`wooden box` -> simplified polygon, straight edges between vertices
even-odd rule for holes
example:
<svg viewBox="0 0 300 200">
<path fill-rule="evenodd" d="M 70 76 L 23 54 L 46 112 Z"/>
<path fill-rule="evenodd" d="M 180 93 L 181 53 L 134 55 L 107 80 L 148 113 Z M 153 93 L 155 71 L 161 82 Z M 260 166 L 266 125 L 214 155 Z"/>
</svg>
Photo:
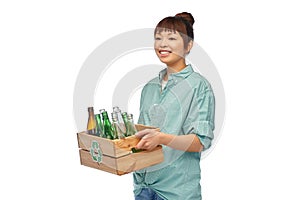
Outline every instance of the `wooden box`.
<svg viewBox="0 0 300 200">
<path fill-rule="evenodd" d="M 84 130 L 84 132 L 77 133 L 78 142 L 80 157 L 80 161 L 82 165 L 90 167 L 111 173 L 115 174 L 120 175 L 126 174 L 153 165 L 160 163 L 164 160 L 163 154 L 161 146 L 156 147 L 153 151 L 141 151 L 133 154 L 131 149 L 141 140 L 134 136 L 130 136 L 123 139 L 110 140 L 108 139 L 95 136 L 87 134 Z M 142 130 L 146 128 L 154 128 L 138 124 L 137 124 L 136 127 L 138 131 Z"/>
</svg>

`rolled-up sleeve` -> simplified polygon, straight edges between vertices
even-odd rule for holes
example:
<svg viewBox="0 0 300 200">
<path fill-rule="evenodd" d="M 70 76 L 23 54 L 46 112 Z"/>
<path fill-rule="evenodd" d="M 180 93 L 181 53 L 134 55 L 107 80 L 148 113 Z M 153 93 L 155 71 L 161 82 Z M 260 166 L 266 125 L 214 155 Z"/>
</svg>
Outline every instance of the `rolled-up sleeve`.
<svg viewBox="0 0 300 200">
<path fill-rule="evenodd" d="M 203 91 L 196 91 L 194 95 L 195 95 L 192 101 L 188 110 L 187 117 L 184 123 L 183 128 L 184 133 L 187 134 L 190 130 L 192 134 L 196 134 L 200 140 L 204 148 L 203 150 L 207 150 L 211 145 L 211 143 L 214 137 L 214 132 L 213 134 L 214 126 L 215 103 L 215 100 L 213 92 L 211 89 L 207 89 Z"/>
</svg>

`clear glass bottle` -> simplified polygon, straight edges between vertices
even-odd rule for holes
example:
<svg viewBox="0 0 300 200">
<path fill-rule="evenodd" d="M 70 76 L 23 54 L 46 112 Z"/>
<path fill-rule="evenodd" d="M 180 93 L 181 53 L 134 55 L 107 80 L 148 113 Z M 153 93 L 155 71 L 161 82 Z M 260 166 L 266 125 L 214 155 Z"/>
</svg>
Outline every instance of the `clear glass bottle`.
<svg viewBox="0 0 300 200">
<path fill-rule="evenodd" d="M 87 129 L 87 133 L 93 135 L 97 135 L 96 130 L 96 122 L 94 114 L 94 110 L 93 107 L 88 107 L 88 113 L 89 117 L 88 118 Z"/>
<path fill-rule="evenodd" d="M 118 122 L 117 114 L 113 112 L 112 114 L 111 112 L 112 117 L 112 121 L 114 130 L 114 135 L 115 139 L 121 139 L 125 137 L 123 132 L 121 131 L 120 126 Z"/>
<path fill-rule="evenodd" d="M 123 119 L 122 116 L 120 108 L 118 106 L 114 106 L 113 108 L 113 112 L 117 114 L 117 117 L 120 128 L 123 133 L 126 133 L 126 127 Z"/>
<path fill-rule="evenodd" d="M 127 114 L 128 122 L 128 126 L 130 134 L 130 135 L 134 135 L 137 131 L 136 126 L 135 128 L 135 124 L 133 118 L 133 114 Z"/>
</svg>

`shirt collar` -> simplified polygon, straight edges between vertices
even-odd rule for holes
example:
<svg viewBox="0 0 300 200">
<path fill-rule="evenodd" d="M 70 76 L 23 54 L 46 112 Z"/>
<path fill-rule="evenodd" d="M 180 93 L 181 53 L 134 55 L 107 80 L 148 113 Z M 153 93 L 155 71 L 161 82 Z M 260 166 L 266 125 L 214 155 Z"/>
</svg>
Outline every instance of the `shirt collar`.
<svg viewBox="0 0 300 200">
<path fill-rule="evenodd" d="M 189 63 L 186 67 L 179 72 L 170 74 L 168 78 L 168 80 L 175 80 L 173 81 L 177 82 L 184 79 L 194 72 L 194 71 L 191 65 Z M 159 82 L 161 83 L 163 78 L 167 72 L 167 68 L 163 69 L 163 70 L 159 72 Z"/>
</svg>

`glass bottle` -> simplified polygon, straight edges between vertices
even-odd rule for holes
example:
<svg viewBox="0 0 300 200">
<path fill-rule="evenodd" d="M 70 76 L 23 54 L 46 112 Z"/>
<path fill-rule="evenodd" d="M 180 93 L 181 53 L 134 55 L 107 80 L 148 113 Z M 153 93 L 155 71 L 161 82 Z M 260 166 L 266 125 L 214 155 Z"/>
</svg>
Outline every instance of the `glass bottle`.
<svg viewBox="0 0 300 200">
<path fill-rule="evenodd" d="M 113 112 L 112 114 L 111 112 L 112 117 L 112 121 L 114 130 L 114 135 L 115 139 L 119 139 L 124 138 L 124 135 L 120 128 L 120 126 L 118 122 L 117 115 L 117 114 Z"/>
<path fill-rule="evenodd" d="M 128 120 L 127 116 L 127 112 L 123 112 L 122 115 L 123 120 L 126 128 L 125 136 L 130 136 L 131 134 L 130 135 L 130 130 L 128 129 L 130 129 Z"/>
<path fill-rule="evenodd" d="M 112 126 L 110 121 L 108 117 L 107 111 L 104 111 L 100 114 L 102 114 L 103 124 L 103 131 L 104 135 L 103 133 L 104 137 L 106 137 L 108 139 L 114 139 L 114 136 Z"/>
<path fill-rule="evenodd" d="M 87 133 L 92 135 L 96 135 L 96 123 L 94 114 L 94 110 L 93 107 L 88 107 L 88 113 L 89 117 L 88 118 L 87 129 Z"/>
<path fill-rule="evenodd" d="M 120 128 L 123 133 L 126 133 L 126 127 L 123 119 L 122 116 L 120 108 L 118 106 L 114 106 L 116 107 L 113 107 L 113 112 L 117 114 L 117 117 Z"/>
<path fill-rule="evenodd" d="M 133 114 L 127 114 L 128 122 L 128 126 L 130 134 L 130 135 L 134 135 L 137 131 L 137 130 L 135 126 L 133 118 Z"/>
<path fill-rule="evenodd" d="M 101 119 L 101 115 L 100 114 L 96 114 L 95 116 L 96 122 L 96 130 L 97 136 L 103 137 L 103 124 Z"/>
</svg>

